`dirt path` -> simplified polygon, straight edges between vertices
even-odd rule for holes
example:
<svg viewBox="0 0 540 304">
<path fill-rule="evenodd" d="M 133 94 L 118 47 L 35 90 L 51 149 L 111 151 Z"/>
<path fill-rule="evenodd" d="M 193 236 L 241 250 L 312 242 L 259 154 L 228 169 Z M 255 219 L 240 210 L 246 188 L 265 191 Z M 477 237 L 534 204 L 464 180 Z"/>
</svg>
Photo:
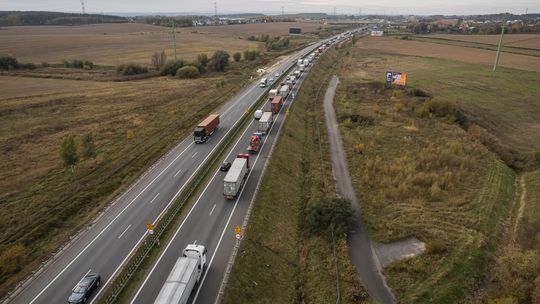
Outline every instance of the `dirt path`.
<svg viewBox="0 0 540 304">
<path fill-rule="evenodd" d="M 519 207 L 517 215 L 515 221 L 513 229 L 511 239 L 512 237 L 512 243 L 515 244 L 521 218 L 523 217 L 523 213 L 525 208 L 526 200 L 526 191 L 525 176 L 524 174 L 520 176 L 519 181 L 519 188 L 517 189 L 521 189 L 521 194 L 519 200 Z"/>
<path fill-rule="evenodd" d="M 358 206 L 358 202 L 354 188 L 351 181 L 351 177 L 348 168 L 346 155 L 343 148 L 341 136 L 339 130 L 335 111 L 333 107 L 333 101 L 336 88 L 339 82 L 338 78 L 335 75 L 330 82 L 324 98 L 324 107 L 331 157 L 335 179 L 337 184 L 337 191 L 340 196 L 350 199 L 355 211 L 355 225 L 353 229 L 349 234 L 349 253 L 362 283 L 370 296 L 380 303 L 396 303 L 394 296 L 388 287 L 382 274 L 380 264 L 372 246 L 371 240 L 366 229 Z"/>
</svg>

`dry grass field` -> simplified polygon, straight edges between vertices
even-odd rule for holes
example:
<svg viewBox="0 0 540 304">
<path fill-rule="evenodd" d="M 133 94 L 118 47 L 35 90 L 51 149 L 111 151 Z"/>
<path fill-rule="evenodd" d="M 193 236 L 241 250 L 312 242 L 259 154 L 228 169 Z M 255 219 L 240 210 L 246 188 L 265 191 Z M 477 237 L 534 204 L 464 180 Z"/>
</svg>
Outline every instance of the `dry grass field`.
<svg viewBox="0 0 540 304">
<path fill-rule="evenodd" d="M 439 58 L 454 60 L 477 64 L 493 65 L 495 58 L 495 51 L 466 47 L 449 45 L 420 41 L 399 39 L 383 37 L 367 37 L 369 38 L 359 40 L 358 45 L 363 48 L 368 49 L 378 50 L 389 53 L 417 56 Z M 540 57 L 529 56 L 517 54 L 502 53 L 500 60 L 500 66 L 530 71 L 540 72 Z"/>
<path fill-rule="evenodd" d="M 505 46 L 527 48 L 536 49 L 540 50 L 540 34 L 512 34 L 510 35 L 505 35 L 503 42 Z M 434 34 L 432 35 L 427 35 L 424 37 L 430 37 L 437 38 L 460 41 L 482 43 L 488 44 L 497 45 L 499 41 L 499 35 L 463 35 L 441 34 Z"/>
<path fill-rule="evenodd" d="M 0 297 L 61 244 L 67 241 L 71 235 L 93 217 L 142 172 L 177 142 L 190 132 L 193 125 L 228 99 L 239 89 L 262 62 L 242 62 L 231 65 L 225 73 L 209 73 L 199 79 L 186 80 L 164 77 L 122 82 L 103 82 L 25 77 L 0 76 L 0 153 L 2 157 L 0 164 L 0 215 Z M 64 167 L 59 153 L 61 140 L 69 135 L 74 136 L 80 149 L 81 138 L 86 134 L 91 134 L 96 145 L 97 157 L 93 159 L 81 159 L 72 171 Z M 127 138 L 128 131 L 132 132 L 133 138 Z"/>
<path fill-rule="evenodd" d="M 40 62 L 60 63 L 64 60 L 77 59 L 90 60 L 99 65 L 115 65 L 129 63 L 150 64 L 150 58 L 155 51 L 165 50 L 169 59 L 173 57 L 171 28 L 135 23 L 125 24 L 100 24 L 80 26 L 33 26 L 7 27 L 0 30 L 0 54 L 10 54 L 22 62 L 42 63 Z M 287 35 L 289 27 L 295 26 L 302 27 L 306 33 L 318 30 L 319 24 L 313 23 L 269 23 L 265 24 L 253 24 L 209 27 L 194 27 L 177 29 L 176 41 L 177 45 L 177 57 L 192 60 L 200 53 L 211 53 L 220 48 L 231 53 L 248 49 L 256 49 L 260 48 L 260 43 L 246 40 L 247 36 L 260 34 L 281 35 Z"/>
</svg>

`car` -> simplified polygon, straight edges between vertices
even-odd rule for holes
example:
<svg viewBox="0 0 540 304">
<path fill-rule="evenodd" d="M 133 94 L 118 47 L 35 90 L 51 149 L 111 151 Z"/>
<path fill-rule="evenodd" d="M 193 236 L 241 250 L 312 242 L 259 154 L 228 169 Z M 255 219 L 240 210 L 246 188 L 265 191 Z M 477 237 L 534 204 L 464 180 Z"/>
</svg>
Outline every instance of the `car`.
<svg viewBox="0 0 540 304">
<path fill-rule="evenodd" d="M 290 80 L 291 76 L 292 75 L 287 75 L 286 80 Z"/>
<path fill-rule="evenodd" d="M 277 73 L 276 72 L 274 76 L 276 77 L 279 77 L 280 75 L 280 73 L 278 72 Z"/>
<path fill-rule="evenodd" d="M 91 295 L 96 288 L 100 285 L 101 281 L 100 275 L 96 273 L 89 273 L 82 278 L 72 290 L 72 294 L 68 297 L 68 303 L 73 304 L 85 303 Z"/>
<path fill-rule="evenodd" d="M 274 78 L 270 78 L 269 77 L 268 82 L 270 82 L 270 83 L 274 81 Z"/>
<path fill-rule="evenodd" d="M 229 162 L 225 162 L 221 165 L 220 170 L 221 171 L 226 172 L 230 169 L 231 165 L 231 163 Z"/>
</svg>

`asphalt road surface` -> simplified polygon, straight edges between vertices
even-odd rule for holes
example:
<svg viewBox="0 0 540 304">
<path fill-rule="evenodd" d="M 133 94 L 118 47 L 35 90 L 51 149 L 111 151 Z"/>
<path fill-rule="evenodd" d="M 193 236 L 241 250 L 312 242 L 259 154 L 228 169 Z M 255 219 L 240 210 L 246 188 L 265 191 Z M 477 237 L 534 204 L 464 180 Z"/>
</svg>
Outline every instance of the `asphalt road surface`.
<svg viewBox="0 0 540 304">
<path fill-rule="evenodd" d="M 215 112 L 220 113 L 220 127 L 205 144 L 194 144 L 191 136 L 187 137 L 155 164 L 99 217 L 95 220 L 68 245 L 7 299 L 8 303 L 65 303 L 76 283 L 89 272 L 98 272 L 102 278 L 102 285 L 93 298 L 99 294 L 119 270 L 129 255 L 146 234 L 146 223 L 156 221 L 187 183 L 244 113 L 260 96 L 266 93 L 267 88 L 260 88 L 256 80 L 241 91 L 222 107 Z M 220 197 L 222 189 L 218 182 L 223 176 L 217 173 L 218 179 L 207 188 L 216 196 L 202 198 L 196 205 L 202 207 L 193 209 L 181 234 L 186 239 L 174 247 L 178 254 L 187 242 L 194 242 L 210 244 L 210 249 L 215 248 L 218 241 L 222 239 L 221 232 L 226 223 L 237 223 L 241 219 L 232 216 L 234 209 L 238 210 L 236 214 L 239 215 L 244 207 L 243 203 L 225 202 Z M 311 46 L 293 55 L 266 73 L 268 77 L 291 66 L 296 57 L 309 53 L 314 46 Z M 212 266 L 206 279 L 209 286 L 218 279 L 213 270 Z M 228 157 L 229 161 L 238 152 L 244 152 L 248 142 L 244 142 Z M 251 175 L 256 176 L 264 157 L 262 153 Z M 225 261 L 228 257 L 218 255 L 211 261 L 215 265 Z M 223 240 L 224 246 L 233 244 L 227 241 L 231 234 L 225 234 Z M 252 195 L 249 190 L 254 178 L 250 178 L 245 196 Z M 204 292 L 199 296 L 202 301 L 211 295 Z M 215 204 L 216 208 L 210 215 L 210 211 Z M 254 156 L 252 163 L 257 160 Z"/>
<path fill-rule="evenodd" d="M 337 185 L 337 191 L 340 196 L 350 199 L 353 207 L 355 211 L 354 215 L 355 219 L 353 230 L 349 232 L 349 253 L 362 283 L 370 296 L 380 303 L 396 303 L 395 299 L 385 282 L 381 269 L 376 256 L 373 250 L 371 241 L 364 224 L 358 204 L 356 194 L 348 168 L 346 155 L 344 150 L 336 116 L 333 106 L 333 102 L 336 88 L 339 82 L 338 78 L 335 75 L 331 80 L 325 95 L 324 104 L 324 108 L 332 163 Z"/>
<path fill-rule="evenodd" d="M 274 115 L 274 123 L 271 130 L 264 138 L 264 144 L 256 155 L 251 155 L 249 162 L 251 166 L 250 174 L 238 198 L 234 200 L 228 200 L 223 197 L 223 180 L 226 174 L 217 170 L 185 219 L 176 231 L 173 238 L 169 241 L 166 247 L 134 296 L 131 303 L 153 303 L 172 268 L 186 246 L 194 243 L 204 245 L 208 250 L 208 267 L 196 289 L 191 295 L 190 302 L 195 303 L 215 303 L 224 274 L 236 240 L 234 228 L 242 225 L 252 199 L 256 193 L 256 187 L 262 176 L 262 171 L 269 154 L 271 146 L 275 144 L 276 136 L 279 132 L 285 118 L 286 112 L 309 69 L 307 69 L 300 78 L 278 115 Z M 249 138 L 252 133 L 257 131 L 257 121 L 253 120 L 226 157 L 226 161 L 232 162 L 239 153 L 246 153 Z M 266 111 L 270 111 L 270 105 L 268 101 L 263 107 Z"/>
</svg>

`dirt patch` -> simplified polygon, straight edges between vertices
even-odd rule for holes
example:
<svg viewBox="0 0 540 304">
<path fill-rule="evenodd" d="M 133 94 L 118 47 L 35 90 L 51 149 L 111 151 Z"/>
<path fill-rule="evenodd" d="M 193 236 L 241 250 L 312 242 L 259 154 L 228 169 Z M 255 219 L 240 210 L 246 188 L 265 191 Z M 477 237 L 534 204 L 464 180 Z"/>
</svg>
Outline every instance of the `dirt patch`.
<svg viewBox="0 0 540 304">
<path fill-rule="evenodd" d="M 476 63 L 488 65 L 493 65 L 496 53 L 495 51 L 473 48 L 439 44 L 435 43 L 397 39 L 393 38 L 370 37 L 358 40 L 358 47 L 365 49 L 375 49 L 390 53 L 418 56 L 422 56 L 455 60 L 471 63 Z M 540 72 L 540 58 L 531 56 L 503 53 L 500 59 L 500 65 L 505 67 Z"/>
</svg>

